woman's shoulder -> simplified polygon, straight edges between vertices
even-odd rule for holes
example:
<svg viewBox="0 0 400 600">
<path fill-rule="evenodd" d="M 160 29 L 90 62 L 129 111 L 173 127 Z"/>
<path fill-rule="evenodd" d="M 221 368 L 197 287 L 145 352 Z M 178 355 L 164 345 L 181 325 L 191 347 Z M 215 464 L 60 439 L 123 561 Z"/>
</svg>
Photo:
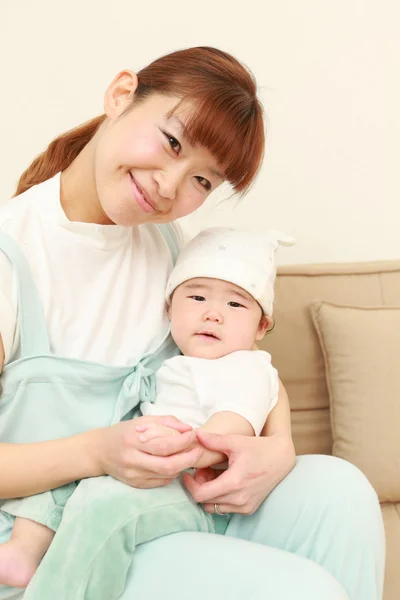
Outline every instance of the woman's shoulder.
<svg viewBox="0 0 400 600">
<path fill-rule="evenodd" d="M 32 198 L 33 194 L 33 187 L 25 192 L 17 196 L 12 197 L 5 202 L 0 204 L 0 231 L 4 231 L 11 234 L 14 227 L 20 222 L 25 220 L 28 216 L 33 205 Z"/>
<path fill-rule="evenodd" d="M 25 219 L 37 206 L 38 201 L 43 198 L 52 197 L 59 194 L 59 185 L 60 173 L 43 182 L 33 186 L 19 195 L 12 197 L 4 202 L 0 203 L 0 230 L 5 230 L 10 227 L 11 223 Z"/>
</svg>

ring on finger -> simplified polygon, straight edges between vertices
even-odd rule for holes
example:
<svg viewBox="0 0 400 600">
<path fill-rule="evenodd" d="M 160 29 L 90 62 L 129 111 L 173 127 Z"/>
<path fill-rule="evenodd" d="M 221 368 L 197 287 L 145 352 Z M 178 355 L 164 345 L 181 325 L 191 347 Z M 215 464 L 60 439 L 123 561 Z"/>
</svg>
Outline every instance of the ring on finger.
<svg viewBox="0 0 400 600">
<path fill-rule="evenodd" d="M 227 514 L 227 513 L 222 512 L 220 509 L 220 508 L 219 504 L 215 503 L 214 506 L 215 513 L 221 516 L 223 516 Z"/>
</svg>

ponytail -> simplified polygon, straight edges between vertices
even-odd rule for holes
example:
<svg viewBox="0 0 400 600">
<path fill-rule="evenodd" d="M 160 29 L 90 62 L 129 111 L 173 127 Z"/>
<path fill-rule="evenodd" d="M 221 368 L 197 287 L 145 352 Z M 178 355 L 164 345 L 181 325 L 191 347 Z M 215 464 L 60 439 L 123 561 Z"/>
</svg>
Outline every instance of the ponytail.
<svg viewBox="0 0 400 600">
<path fill-rule="evenodd" d="M 35 158 L 31 164 L 21 176 L 19 180 L 15 195 L 19 195 L 33 186 L 48 180 L 59 172 L 65 170 L 79 154 L 84 147 L 92 138 L 101 124 L 105 119 L 105 114 L 91 120 L 61 135 L 52 141 L 46 150 Z"/>
</svg>

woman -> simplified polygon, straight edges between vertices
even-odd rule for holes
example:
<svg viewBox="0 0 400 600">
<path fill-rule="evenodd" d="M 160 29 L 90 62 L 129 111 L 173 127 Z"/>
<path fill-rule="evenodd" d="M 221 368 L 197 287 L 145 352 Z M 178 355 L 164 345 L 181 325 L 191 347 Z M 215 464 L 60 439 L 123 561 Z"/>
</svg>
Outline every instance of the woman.
<svg viewBox="0 0 400 600">
<path fill-rule="evenodd" d="M 161 57 L 136 75 L 128 70 L 119 74 L 106 91 L 104 115 L 56 139 L 21 177 L 16 198 L 0 208 L 0 229 L 17 241 L 28 259 L 44 310 L 51 348 L 54 354 L 115 365 L 128 365 L 159 347 L 165 335 L 167 324 L 164 303 L 164 287 L 172 266 L 171 253 L 158 224 L 168 224 L 196 210 L 223 181 L 228 181 L 239 194 L 247 191 L 259 169 L 264 149 L 263 117 L 253 78 L 233 57 L 212 48 L 192 48 Z M 374 600 L 381 598 L 384 558 L 382 524 L 377 497 L 363 476 L 353 466 L 330 457 L 300 457 L 290 475 L 275 489 L 294 466 L 288 399 L 281 385 L 278 404 L 269 417 L 262 438 L 202 435 L 203 446 L 226 453 L 231 461 L 228 471 L 215 480 L 209 471 L 199 471 L 194 478 L 186 477 L 186 484 L 196 501 L 203 502 L 208 512 L 235 512 L 224 537 L 202 534 L 177 534 L 140 546 L 123 598 L 127 600 L 147 591 L 147 597 L 209 597 L 338 598 Z M 167 440 L 161 457 L 143 453 L 134 420 L 47 442 L 26 444 L 0 443 L 0 498 L 26 497 L 81 479 L 107 474 L 138 488 L 164 485 L 194 462 L 191 432 Z M 0 257 L 1 347 L 6 364 L 18 358 L 19 340 L 12 268 L 4 257 Z M 171 418 L 153 418 L 185 431 L 185 426 Z M 57 535 L 68 543 L 68 533 L 61 525 Z M 321 564 L 325 571 L 300 556 Z M 0 589 L 0 599 L 10 593 Z"/>
</svg>

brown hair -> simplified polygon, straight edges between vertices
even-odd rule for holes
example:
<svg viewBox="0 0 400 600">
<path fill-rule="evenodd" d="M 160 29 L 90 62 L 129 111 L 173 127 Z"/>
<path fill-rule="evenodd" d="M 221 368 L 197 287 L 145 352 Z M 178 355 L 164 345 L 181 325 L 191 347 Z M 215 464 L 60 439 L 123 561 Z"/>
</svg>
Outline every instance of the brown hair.
<svg viewBox="0 0 400 600">
<path fill-rule="evenodd" d="M 194 103 L 196 109 L 185 124 L 185 133 L 192 144 L 198 144 L 208 149 L 224 170 L 225 177 L 237 192 L 246 192 L 252 183 L 261 165 L 265 142 L 262 106 L 257 97 L 256 83 L 252 74 L 232 56 L 225 52 L 209 47 L 196 47 L 179 51 L 163 56 L 138 72 L 138 85 L 134 98 L 134 103 L 143 99 L 154 93 L 176 96 Z M 68 167 L 94 135 L 106 116 L 102 115 L 61 135 L 51 142 L 47 149 L 37 157 L 22 175 L 17 186 L 16 195 L 48 179 Z"/>
</svg>

